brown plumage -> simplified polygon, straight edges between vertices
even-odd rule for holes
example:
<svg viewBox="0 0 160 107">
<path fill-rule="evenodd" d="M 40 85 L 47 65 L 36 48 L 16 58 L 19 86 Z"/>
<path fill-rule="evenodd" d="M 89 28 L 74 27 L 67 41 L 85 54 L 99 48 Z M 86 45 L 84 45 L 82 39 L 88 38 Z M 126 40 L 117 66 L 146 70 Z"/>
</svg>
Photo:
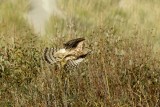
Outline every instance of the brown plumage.
<svg viewBox="0 0 160 107">
<path fill-rule="evenodd" d="M 73 39 L 69 41 L 66 43 L 64 43 L 64 47 L 67 49 L 72 49 L 77 47 L 79 43 L 85 40 L 84 38 L 76 38 L 78 39 Z"/>
<path fill-rule="evenodd" d="M 64 44 L 64 48 L 61 49 L 57 51 L 52 48 L 45 48 L 44 55 L 44 57 L 45 61 L 49 63 L 50 64 L 56 64 L 62 67 L 68 66 L 69 67 L 75 67 L 81 62 L 85 59 L 85 57 L 91 52 L 88 50 L 84 49 L 84 40 L 86 39 L 82 38 L 75 38 L 77 39 L 73 39 L 65 43 Z"/>
</svg>

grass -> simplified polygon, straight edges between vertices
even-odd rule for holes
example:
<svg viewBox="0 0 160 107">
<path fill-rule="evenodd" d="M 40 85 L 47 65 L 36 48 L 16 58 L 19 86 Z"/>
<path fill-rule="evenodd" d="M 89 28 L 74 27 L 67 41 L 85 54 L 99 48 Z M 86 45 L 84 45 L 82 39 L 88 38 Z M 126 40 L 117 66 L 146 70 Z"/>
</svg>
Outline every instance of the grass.
<svg viewBox="0 0 160 107">
<path fill-rule="evenodd" d="M 13 4 L 8 0 L 7 0 L 0 3 L 0 80 L 0 106 L 27 106 L 39 106 L 43 107 L 50 106 L 83 106 L 91 106 L 128 107 L 134 107 L 138 106 L 143 107 L 158 107 L 160 104 L 159 97 L 160 99 L 160 72 L 159 47 L 159 22 L 157 21 L 160 12 L 159 5 L 160 2 L 155 0 L 151 1 L 137 0 L 133 1 L 129 6 L 126 0 L 122 1 L 120 6 L 120 0 L 87 0 L 89 1 L 83 0 L 78 1 L 76 0 L 60 0 L 59 5 L 66 15 L 67 19 L 66 20 L 60 19 L 57 17 L 52 17 L 49 23 L 46 36 L 40 37 L 32 31 L 23 17 L 23 13 L 27 11 L 27 4 L 25 0 L 18 0 Z M 92 54 L 88 56 L 86 61 L 80 64 L 79 68 L 66 72 L 62 70 L 55 71 L 53 66 L 47 64 L 42 57 L 44 48 L 48 46 L 51 47 L 62 47 L 63 42 L 77 37 L 86 37 L 86 45 L 93 50 Z M 155 10 L 157 12 L 151 12 Z"/>
</svg>

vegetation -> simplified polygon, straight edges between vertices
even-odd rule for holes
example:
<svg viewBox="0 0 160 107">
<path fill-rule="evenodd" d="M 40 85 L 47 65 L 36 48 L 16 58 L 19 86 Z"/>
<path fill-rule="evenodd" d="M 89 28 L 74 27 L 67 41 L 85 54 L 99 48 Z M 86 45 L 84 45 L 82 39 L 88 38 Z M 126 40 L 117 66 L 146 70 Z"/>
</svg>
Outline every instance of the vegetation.
<svg viewBox="0 0 160 107">
<path fill-rule="evenodd" d="M 4 1 L 0 1 L 0 106 L 4 107 L 21 106 L 36 106 L 45 107 L 49 106 L 54 107 L 61 106 L 100 107 L 98 106 L 106 107 L 158 107 L 160 104 L 160 72 L 159 45 L 160 23 L 158 20 L 160 16 L 160 2 L 157 0 L 135 0 L 129 3 L 127 0 L 60 0 L 59 5 L 66 16 L 66 19 L 62 19 L 58 17 L 52 16 L 47 28 L 47 34 L 41 37 L 33 31 L 23 17 L 28 8 L 28 4 L 26 0 L 16 0 L 12 3 L 11 0 L 6 0 Z M 71 70 L 67 72 L 63 70 L 55 70 L 53 65 L 48 65 L 43 59 L 43 51 L 45 47 L 62 47 L 63 42 L 77 37 L 86 37 L 86 45 L 92 50 L 92 54 L 88 56 L 86 61 L 80 64 L 79 68 Z"/>
</svg>

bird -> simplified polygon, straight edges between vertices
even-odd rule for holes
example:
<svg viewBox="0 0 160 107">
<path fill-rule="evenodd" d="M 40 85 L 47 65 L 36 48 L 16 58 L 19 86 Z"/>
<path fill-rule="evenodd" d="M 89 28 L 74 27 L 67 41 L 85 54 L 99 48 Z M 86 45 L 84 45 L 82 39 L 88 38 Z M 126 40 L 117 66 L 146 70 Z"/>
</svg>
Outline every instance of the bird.
<svg viewBox="0 0 160 107">
<path fill-rule="evenodd" d="M 46 47 L 44 50 L 44 59 L 47 63 L 51 64 L 55 64 L 62 68 L 74 68 L 78 66 L 86 57 L 87 56 L 91 53 L 91 50 L 87 49 L 85 49 L 84 44 L 85 39 L 83 38 L 77 38 L 75 39 L 69 40 L 69 41 L 63 44 L 63 48 L 58 50 L 58 51 L 54 48 L 50 48 Z"/>
</svg>

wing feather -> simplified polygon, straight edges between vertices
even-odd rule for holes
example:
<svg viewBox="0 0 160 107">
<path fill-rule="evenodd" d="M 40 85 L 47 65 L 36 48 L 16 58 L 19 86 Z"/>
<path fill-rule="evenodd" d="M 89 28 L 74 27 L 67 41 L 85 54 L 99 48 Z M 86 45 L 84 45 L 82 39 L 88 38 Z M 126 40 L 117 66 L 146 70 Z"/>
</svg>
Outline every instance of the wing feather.
<svg viewBox="0 0 160 107">
<path fill-rule="evenodd" d="M 69 41 L 66 43 L 64 43 L 64 47 L 67 49 L 71 49 L 76 48 L 79 44 L 81 42 L 85 40 L 84 38 L 75 38 L 77 39 L 73 39 Z"/>
<path fill-rule="evenodd" d="M 78 66 L 80 62 L 81 62 L 85 59 L 83 58 L 78 58 L 80 59 L 73 60 L 69 60 L 67 64 L 67 67 L 72 68 L 74 68 Z"/>
<path fill-rule="evenodd" d="M 79 64 L 80 63 L 84 60 L 87 55 L 90 54 L 90 51 L 77 57 L 76 59 L 72 59 L 68 60 L 67 65 L 67 67 L 74 68 L 72 67 L 77 67 Z"/>
</svg>

